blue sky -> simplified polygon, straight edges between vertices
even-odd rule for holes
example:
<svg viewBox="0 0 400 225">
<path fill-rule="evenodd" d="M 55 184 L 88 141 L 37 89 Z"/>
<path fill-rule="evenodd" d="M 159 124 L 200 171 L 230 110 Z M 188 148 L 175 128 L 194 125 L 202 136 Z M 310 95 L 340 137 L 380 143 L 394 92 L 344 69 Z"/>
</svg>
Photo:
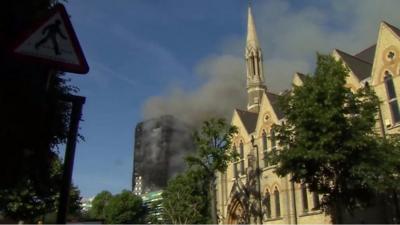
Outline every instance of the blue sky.
<svg viewBox="0 0 400 225">
<path fill-rule="evenodd" d="M 89 75 L 68 74 L 74 84 L 80 88 L 80 94 L 87 97 L 80 132 L 87 140 L 77 145 L 73 182 L 78 185 L 84 197 L 90 197 L 103 190 L 108 190 L 114 193 L 131 188 L 134 134 L 134 126 L 141 120 L 168 113 L 177 115 L 187 122 L 200 121 L 208 116 L 224 116 L 228 118 L 233 107 L 242 107 L 245 92 L 243 54 L 246 28 L 247 0 L 120 0 L 116 1 L 102 0 L 70 0 L 65 5 L 72 21 L 90 67 Z M 291 77 L 295 71 L 307 73 L 312 71 L 316 51 L 328 53 L 334 48 L 342 49 L 351 53 L 355 53 L 375 43 L 380 20 L 384 20 L 399 27 L 400 21 L 397 11 L 400 7 L 400 1 L 393 0 L 377 1 L 373 0 L 325 1 L 314 1 L 260 0 L 253 2 L 253 12 L 260 41 L 263 48 L 266 81 L 269 89 L 278 92 L 289 87 Z"/>
</svg>

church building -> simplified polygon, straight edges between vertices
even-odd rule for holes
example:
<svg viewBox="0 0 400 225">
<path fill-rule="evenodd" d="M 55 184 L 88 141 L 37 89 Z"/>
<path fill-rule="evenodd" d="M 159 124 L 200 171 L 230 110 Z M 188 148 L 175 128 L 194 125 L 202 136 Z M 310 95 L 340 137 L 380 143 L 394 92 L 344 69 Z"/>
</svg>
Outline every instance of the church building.
<svg viewBox="0 0 400 225">
<path fill-rule="evenodd" d="M 267 69 L 263 69 L 263 54 L 258 39 L 251 8 L 249 6 L 248 11 L 247 38 L 244 57 L 245 59 L 247 84 L 246 89 L 248 94 L 247 109 L 234 109 L 231 124 L 238 127 L 238 133 L 233 139 L 232 146 L 239 154 L 239 160 L 229 165 L 226 172 L 217 174 L 216 186 L 217 190 L 217 209 L 220 224 L 240 224 L 244 223 L 265 224 L 297 224 L 312 223 L 327 224 L 332 223 L 330 216 L 320 210 L 320 196 L 309 191 L 306 186 L 298 183 L 291 182 L 290 176 L 282 177 L 277 176 L 274 172 L 275 165 L 269 164 L 265 157 L 271 152 L 280 150 L 271 125 L 282 123 L 285 119 L 285 115 L 278 109 L 277 102 L 279 95 L 269 91 L 264 79 L 264 71 L 269 76 Z M 400 113 L 398 100 L 400 99 L 400 30 L 392 25 L 382 21 L 379 27 L 378 37 L 375 44 L 353 55 L 337 49 L 333 50 L 332 55 L 335 59 L 342 61 L 345 67 L 349 69 L 346 86 L 355 91 L 365 85 L 372 86 L 381 101 L 379 116 L 376 127 L 382 135 L 400 133 Z M 393 210 L 381 201 L 379 207 L 368 209 L 352 217 L 345 218 L 345 223 L 392 223 Z M 296 72 L 293 77 L 292 84 L 297 86 L 302 85 L 306 75 Z M 260 174 L 255 173 L 256 169 L 260 169 Z M 257 197 L 260 192 L 261 198 Z"/>
</svg>

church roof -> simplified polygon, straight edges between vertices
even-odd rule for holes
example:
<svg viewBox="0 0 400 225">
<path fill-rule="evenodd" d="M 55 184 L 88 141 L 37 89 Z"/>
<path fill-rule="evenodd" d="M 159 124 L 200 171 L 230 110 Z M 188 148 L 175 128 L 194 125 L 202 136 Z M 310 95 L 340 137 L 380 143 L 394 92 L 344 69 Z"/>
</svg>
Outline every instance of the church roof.
<svg viewBox="0 0 400 225">
<path fill-rule="evenodd" d="M 396 35 L 400 37 L 400 29 L 392 25 L 385 21 L 382 22 L 389 27 Z"/>
<path fill-rule="evenodd" d="M 371 75 L 372 65 L 372 64 L 357 57 L 351 55 L 340 50 L 336 49 L 337 52 L 349 68 L 357 77 L 360 81 L 365 79 L 369 77 Z"/>
<path fill-rule="evenodd" d="M 283 118 L 284 117 L 284 113 L 281 111 L 279 106 L 278 105 L 278 101 L 280 96 L 277 94 L 269 92 L 266 92 L 266 95 L 269 100 L 278 119 L 279 120 Z"/>
<path fill-rule="evenodd" d="M 376 44 L 375 44 L 371 46 L 354 55 L 356 57 L 360 59 L 370 63 L 371 64 L 373 64 L 374 57 L 376 48 Z"/>
<path fill-rule="evenodd" d="M 296 72 L 296 73 L 301 80 L 304 81 L 307 75 L 304 74 L 299 72 Z"/>
<path fill-rule="evenodd" d="M 250 112 L 251 111 L 246 111 L 238 109 L 236 109 L 237 112 L 240 118 L 248 133 L 249 134 L 253 132 L 254 132 L 257 123 L 258 113 Z"/>
</svg>

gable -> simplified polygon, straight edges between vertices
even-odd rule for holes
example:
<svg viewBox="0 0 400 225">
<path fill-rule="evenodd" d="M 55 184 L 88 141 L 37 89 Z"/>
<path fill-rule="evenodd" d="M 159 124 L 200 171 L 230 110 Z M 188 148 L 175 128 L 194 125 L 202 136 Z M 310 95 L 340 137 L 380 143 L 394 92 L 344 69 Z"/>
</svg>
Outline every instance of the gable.
<svg viewBox="0 0 400 225">
<path fill-rule="evenodd" d="M 278 105 L 279 98 L 280 96 L 271 92 L 266 92 L 267 99 L 268 99 L 271 105 L 273 110 L 275 113 L 277 120 L 283 119 L 284 115 L 283 111 L 281 111 Z"/>
<path fill-rule="evenodd" d="M 304 80 L 305 80 L 307 75 L 297 72 L 296 72 L 293 77 L 292 81 L 292 85 L 298 86 L 302 86 L 304 84 Z"/>
<path fill-rule="evenodd" d="M 393 33 L 397 35 L 397 37 L 400 37 L 400 29 L 392 25 L 387 22 L 383 21 L 382 23 L 383 23 L 390 28 L 390 29 Z"/>
<path fill-rule="evenodd" d="M 399 74 L 400 68 L 399 69 L 400 61 L 400 30 L 392 25 L 385 22 L 382 22 L 380 26 L 379 31 L 374 61 L 372 69 L 372 85 L 377 85 L 383 82 L 384 72 L 388 69 L 393 75 Z M 391 52 L 394 53 L 395 58 L 391 59 L 388 57 Z"/>
<path fill-rule="evenodd" d="M 260 107 L 260 110 L 257 121 L 256 130 L 258 132 L 262 129 L 265 124 L 269 124 L 267 126 L 278 123 L 278 121 L 284 117 L 284 115 L 282 111 L 278 109 L 278 103 L 279 95 L 270 92 L 264 91 L 263 96 Z"/>
</svg>

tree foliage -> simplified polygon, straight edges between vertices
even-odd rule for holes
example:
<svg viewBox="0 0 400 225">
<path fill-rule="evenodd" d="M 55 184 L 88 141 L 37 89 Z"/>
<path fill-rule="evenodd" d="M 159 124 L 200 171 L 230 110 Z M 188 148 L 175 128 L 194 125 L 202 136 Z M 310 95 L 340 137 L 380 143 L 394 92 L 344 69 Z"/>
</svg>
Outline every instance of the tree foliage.
<svg viewBox="0 0 400 225">
<path fill-rule="evenodd" d="M 382 157 L 374 158 L 379 154 L 384 153 L 378 141 L 374 126 L 375 126 L 379 101 L 368 85 L 354 93 L 345 86 L 348 70 L 343 67 L 341 62 L 337 62 L 332 56 L 317 55 L 317 67 L 314 75 L 306 78 L 303 86 L 295 87 L 293 91 L 282 98 L 281 105 L 287 120 L 283 125 L 277 127 L 279 142 L 283 149 L 272 160 L 279 162 L 275 172 L 282 176 L 291 174 L 294 181 L 306 183 L 311 190 L 323 195 L 323 205 L 328 212 L 334 215 L 333 219 L 340 220 L 339 204 L 350 212 L 356 207 L 367 203 L 374 191 L 369 183 L 370 178 L 368 174 L 377 170 L 377 166 L 382 164 Z"/>
<path fill-rule="evenodd" d="M 23 185 L 15 187 L 12 189 L 6 189 L 0 190 L 0 209 L 6 217 L 13 219 L 17 221 L 22 220 L 28 222 L 35 222 L 41 219 L 46 214 L 51 214 L 56 212 L 58 204 L 60 186 L 62 175 L 62 167 L 61 160 L 57 158 L 52 164 L 50 176 L 51 185 L 46 194 L 36 192 L 41 188 L 35 188 L 33 182 L 28 179 L 20 183 Z M 72 184 L 71 186 L 69 203 L 68 208 L 68 216 L 76 217 L 80 215 L 81 211 L 81 198 L 79 189 Z"/>
<path fill-rule="evenodd" d="M 196 153 L 186 158 L 189 168 L 185 173 L 181 174 L 169 182 L 167 187 L 163 194 L 164 217 L 167 221 L 175 224 L 194 223 L 217 223 L 216 207 L 215 202 L 215 178 L 217 172 L 225 172 L 229 162 L 237 158 L 237 153 L 231 150 L 231 141 L 235 133 L 237 133 L 237 128 L 226 123 L 225 119 L 211 119 L 204 122 L 201 128 L 194 134 L 194 138 L 196 149 Z"/>
<path fill-rule="evenodd" d="M 381 151 L 375 151 L 376 156 L 372 156 L 382 160 L 380 161 L 379 171 L 375 170 L 373 174 L 368 174 L 364 177 L 371 177 L 371 179 L 367 179 L 366 182 L 370 182 L 370 185 L 374 187 L 379 191 L 383 191 L 392 190 L 398 192 L 400 191 L 400 134 L 394 134 L 380 139 Z M 359 171 L 364 171 L 361 167 Z"/>
<path fill-rule="evenodd" d="M 208 187 L 205 183 L 207 179 L 204 172 L 200 170 L 189 170 L 184 173 L 179 175 L 168 182 L 168 186 L 164 191 L 162 195 L 163 215 L 164 219 L 167 223 L 178 224 L 203 224 L 211 222 L 210 219 Z"/>
<path fill-rule="evenodd" d="M 82 214 L 82 207 L 81 203 L 82 201 L 82 197 L 79 188 L 73 184 L 71 184 L 71 187 L 69 197 L 67 213 L 68 213 L 66 218 L 77 219 L 81 218 Z"/>
<path fill-rule="evenodd" d="M 90 219 L 101 220 L 111 224 L 139 224 L 144 222 L 145 215 L 146 211 L 141 198 L 135 195 L 131 191 L 123 190 L 120 194 L 113 195 L 108 191 L 103 191 L 96 195 L 92 202 L 92 206 L 89 211 L 89 215 Z"/>
<path fill-rule="evenodd" d="M 92 206 L 89 210 L 89 216 L 94 219 L 103 220 L 105 219 L 105 208 L 108 204 L 112 197 L 112 194 L 108 191 L 103 191 L 98 194 L 95 197 L 92 202 Z"/>
<path fill-rule="evenodd" d="M 209 177 L 214 177 L 216 172 L 224 172 L 231 161 L 237 157 L 237 153 L 231 150 L 231 141 L 235 133 L 237 133 L 237 128 L 226 123 L 225 119 L 216 119 L 215 118 L 205 121 L 199 131 L 194 133 L 194 138 L 196 150 L 196 155 L 187 157 L 187 161 L 190 166 L 198 166 L 205 170 Z"/>
<path fill-rule="evenodd" d="M 217 172 L 225 172 L 229 163 L 236 159 L 238 157 L 237 153 L 232 150 L 231 146 L 233 135 L 237 133 L 237 128 L 226 123 L 225 119 L 216 119 L 215 118 L 205 121 L 199 131 L 194 133 L 194 138 L 196 150 L 196 154 L 188 157 L 186 159 L 190 167 L 195 169 L 204 173 L 204 180 L 206 185 L 208 185 L 208 190 L 209 198 L 211 202 L 210 206 L 212 221 L 214 224 L 218 223 L 217 219 L 216 204 L 216 198 L 215 181 Z"/>
<path fill-rule="evenodd" d="M 111 224 L 139 224 L 144 222 L 145 213 L 145 209 L 141 198 L 135 195 L 131 192 L 127 190 L 123 190 L 122 192 L 112 197 L 104 209 L 105 215 L 105 222 Z"/>
</svg>

